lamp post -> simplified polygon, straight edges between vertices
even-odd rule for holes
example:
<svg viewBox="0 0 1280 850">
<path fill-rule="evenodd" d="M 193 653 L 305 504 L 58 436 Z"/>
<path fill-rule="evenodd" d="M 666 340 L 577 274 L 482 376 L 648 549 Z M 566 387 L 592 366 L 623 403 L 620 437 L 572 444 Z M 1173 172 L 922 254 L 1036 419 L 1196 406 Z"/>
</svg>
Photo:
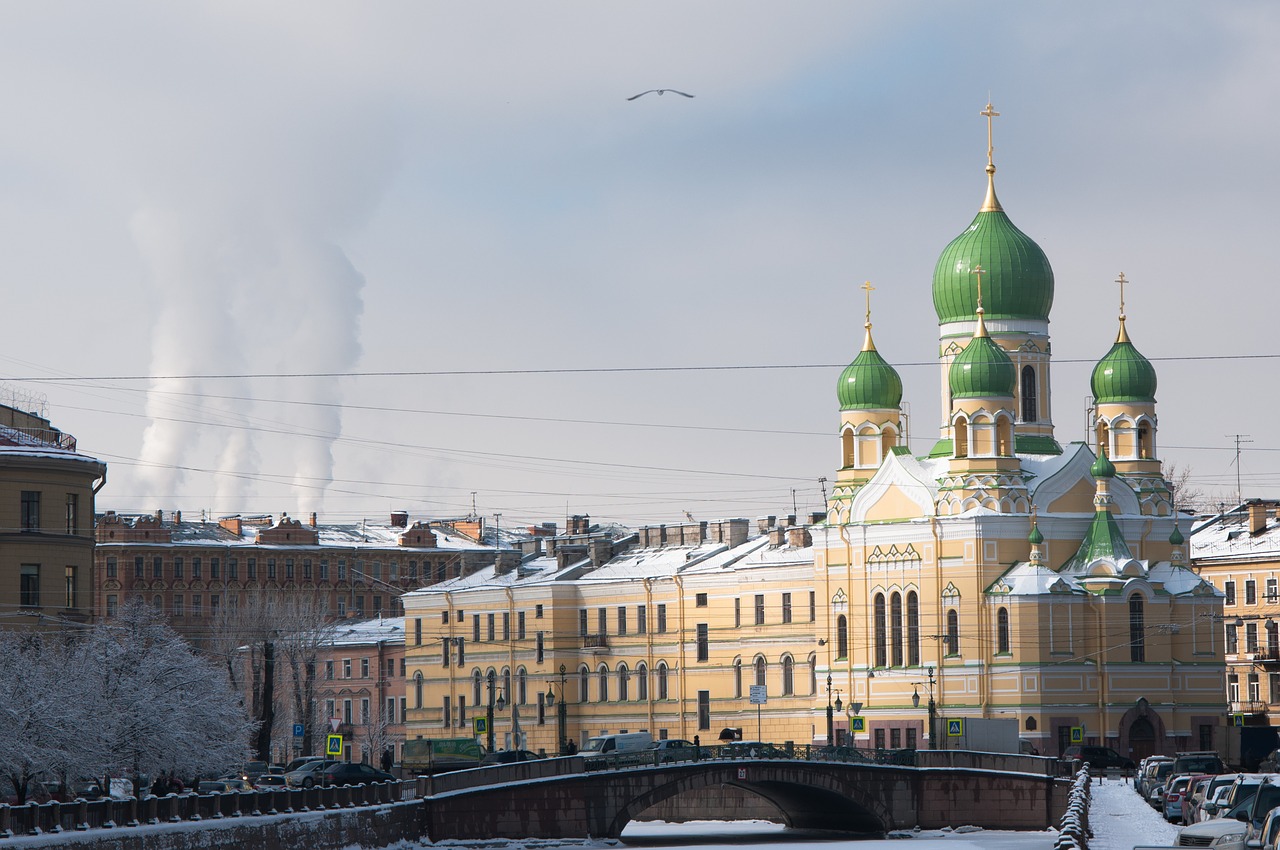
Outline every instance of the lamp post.
<svg viewBox="0 0 1280 850">
<path fill-rule="evenodd" d="M 497 693 L 496 676 L 491 673 L 488 678 L 487 727 L 487 748 L 490 753 L 495 752 L 495 731 L 494 726 L 495 710 L 502 711 L 506 705 L 505 693 Z"/>
<path fill-rule="evenodd" d="M 557 732 L 558 736 L 557 749 L 558 755 L 562 756 L 569 755 L 566 751 L 567 735 L 566 724 L 567 726 L 565 689 L 566 685 L 566 666 L 561 664 L 559 670 L 560 695 L 558 703 L 554 692 L 549 683 L 546 698 L 547 706 L 554 706 L 557 711 Z"/>
<path fill-rule="evenodd" d="M 840 698 L 841 690 L 837 688 L 832 688 L 832 676 L 828 674 L 826 683 L 827 687 L 828 701 L 826 713 L 827 725 L 827 738 L 829 746 L 835 746 L 834 714 L 842 710 L 843 704 Z M 835 696 L 833 705 L 832 697 L 833 692 Z"/>
<path fill-rule="evenodd" d="M 935 727 L 936 705 L 934 698 L 934 686 L 936 681 L 934 669 L 931 665 L 927 670 L 927 682 L 913 682 L 913 688 L 912 701 L 913 707 L 918 708 L 920 703 L 920 696 L 918 692 L 918 686 L 924 684 L 928 689 L 928 701 L 927 705 L 928 717 L 928 723 L 929 749 L 938 749 L 934 733 Z"/>
</svg>

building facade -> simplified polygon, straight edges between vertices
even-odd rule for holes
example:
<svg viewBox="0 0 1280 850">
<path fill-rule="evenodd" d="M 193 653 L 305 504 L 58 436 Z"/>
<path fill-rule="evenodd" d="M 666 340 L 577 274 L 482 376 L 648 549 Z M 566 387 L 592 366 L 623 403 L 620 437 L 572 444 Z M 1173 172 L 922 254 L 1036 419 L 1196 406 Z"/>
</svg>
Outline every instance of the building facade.
<svg viewBox="0 0 1280 850">
<path fill-rule="evenodd" d="M 75 438 L 53 427 L 43 415 L 0 404 L 0 611 L 3 627 L 54 629 L 91 620 L 94 499 L 106 476 L 106 465 L 77 451 Z"/>
<path fill-rule="evenodd" d="M 327 618 L 399 616 L 399 595 L 407 590 L 471 572 L 493 562 L 495 547 L 479 542 L 483 531 L 480 522 L 410 522 L 407 513 L 393 513 L 388 522 L 320 523 L 313 513 L 305 523 L 284 515 L 188 520 L 179 512 L 127 516 L 108 511 L 97 520 L 93 587 L 95 611 L 109 620 L 126 598 L 137 597 L 166 612 L 175 629 L 197 645 L 204 645 L 228 608 L 244 607 L 255 593 L 313 600 Z"/>
</svg>

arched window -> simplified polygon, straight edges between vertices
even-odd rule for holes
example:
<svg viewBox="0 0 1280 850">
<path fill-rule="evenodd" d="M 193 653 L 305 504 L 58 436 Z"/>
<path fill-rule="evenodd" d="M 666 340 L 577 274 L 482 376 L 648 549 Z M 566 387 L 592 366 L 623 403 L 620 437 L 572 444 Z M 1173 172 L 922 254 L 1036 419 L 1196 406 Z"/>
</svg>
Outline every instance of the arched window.
<svg viewBox="0 0 1280 850">
<path fill-rule="evenodd" d="M 1007 608 L 1001 607 L 997 613 L 997 652 L 1001 654 L 1006 654 L 1010 653 L 1009 615 Z"/>
<path fill-rule="evenodd" d="M 472 697 L 474 706 L 479 706 L 483 704 L 483 675 L 478 668 L 473 671 L 472 678 L 473 692 Z"/>
<path fill-rule="evenodd" d="M 1021 388 L 1022 392 L 1021 403 L 1021 417 L 1023 422 L 1031 423 L 1037 421 L 1037 396 L 1036 373 L 1032 365 L 1025 365 L 1021 371 Z"/>
<path fill-rule="evenodd" d="M 887 667 L 886 605 L 883 593 L 877 593 L 874 598 L 874 633 L 875 667 Z"/>
<path fill-rule="evenodd" d="M 964 417 L 956 420 L 953 427 L 954 435 L 953 441 L 954 445 L 954 457 L 961 458 L 967 457 L 969 453 L 968 438 L 968 424 Z"/>
<path fill-rule="evenodd" d="M 743 695 L 743 679 L 742 658 L 734 658 L 733 664 L 734 694 L 735 698 L 741 699 Z"/>
<path fill-rule="evenodd" d="M 904 662 L 903 645 L 903 612 L 901 595 L 895 591 L 890 598 L 890 626 L 892 666 L 903 666 Z"/>
<path fill-rule="evenodd" d="M 1267 649 L 1269 656 L 1269 660 L 1280 658 L 1280 627 L 1276 621 L 1267 621 L 1265 627 L 1266 631 Z"/>
<path fill-rule="evenodd" d="M 590 672 L 587 666 L 584 664 L 579 667 L 579 685 L 578 702 L 585 703 L 589 701 L 589 692 Z"/>
<path fill-rule="evenodd" d="M 619 681 L 618 696 L 619 701 L 628 701 L 630 698 L 630 671 L 625 663 L 620 663 L 618 667 L 618 677 Z"/>
<path fill-rule="evenodd" d="M 415 671 L 414 678 L 415 708 L 423 708 L 423 691 L 424 681 L 421 671 Z"/>
<path fill-rule="evenodd" d="M 637 699 L 640 701 L 647 701 L 649 697 L 648 688 L 648 669 L 644 662 L 640 662 L 637 666 L 635 675 L 636 681 Z"/>
<path fill-rule="evenodd" d="M 782 660 L 782 695 L 789 696 L 794 694 L 794 661 L 790 655 L 785 655 Z"/>
<path fill-rule="evenodd" d="M 946 654 L 954 656 L 959 655 L 959 636 L 958 611 L 954 608 L 948 610 L 947 614 L 946 639 L 947 645 Z"/>
<path fill-rule="evenodd" d="M 842 614 L 837 617 L 836 651 L 837 658 L 848 658 L 848 624 L 847 617 Z"/>
<path fill-rule="evenodd" d="M 609 672 L 607 666 L 601 664 L 598 669 L 597 674 L 598 689 L 597 702 L 604 703 L 608 701 L 608 676 Z"/>
<path fill-rule="evenodd" d="M 758 686 L 765 686 L 767 683 L 767 662 L 763 656 L 756 656 L 754 663 L 754 684 Z"/>
<path fill-rule="evenodd" d="M 809 695 L 815 695 L 818 693 L 817 664 L 817 658 L 816 653 L 811 653 L 808 660 L 809 682 Z"/>
<path fill-rule="evenodd" d="M 1141 459 L 1149 459 L 1153 457 L 1153 449 L 1151 445 L 1151 432 L 1149 427 L 1145 422 L 1137 428 L 1137 456 Z"/>
<path fill-rule="evenodd" d="M 1007 416 L 999 416 L 996 420 L 995 425 L 996 442 L 995 455 L 1002 457 L 1012 457 L 1014 453 L 1013 423 Z"/>
<path fill-rule="evenodd" d="M 521 667 L 517 669 L 516 678 L 517 702 L 522 705 L 528 705 L 527 692 L 527 676 L 525 667 Z"/>
<path fill-rule="evenodd" d="M 1130 645 L 1132 662 L 1145 662 L 1145 639 L 1144 606 L 1143 596 L 1135 592 L 1129 599 Z"/>
<path fill-rule="evenodd" d="M 842 467 L 845 468 L 853 467 L 855 463 L 854 440 L 854 436 L 851 429 L 846 428 L 841 434 L 841 439 L 843 460 Z"/>
<path fill-rule="evenodd" d="M 916 666 L 920 665 L 920 631 L 918 595 L 912 590 L 907 597 L 907 638 L 908 666 Z"/>
<path fill-rule="evenodd" d="M 879 454 L 880 444 L 880 436 L 873 427 L 868 425 L 860 429 L 856 437 L 856 466 L 860 468 L 873 468 L 879 466 L 881 459 Z"/>
<path fill-rule="evenodd" d="M 665 662 L 659 662 L 656 672 L 657 680 L 657 700 L 665 700 L 669 699 L 668 683 L 668 669 Z"/>
<path fill-rule="evenodd" d="M 510 668 L 503 668 L 502 673 L 502 685 L 500 693 L 510 702 L 514 697 L 512 689 L 512 676 Z"/>
</svg>

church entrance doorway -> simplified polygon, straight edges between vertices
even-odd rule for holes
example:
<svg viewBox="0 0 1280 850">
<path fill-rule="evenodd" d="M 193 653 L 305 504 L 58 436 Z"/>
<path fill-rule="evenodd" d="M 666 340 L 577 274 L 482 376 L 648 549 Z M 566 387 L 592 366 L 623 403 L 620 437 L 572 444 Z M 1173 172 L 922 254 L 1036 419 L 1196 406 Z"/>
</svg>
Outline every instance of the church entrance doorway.
<svg viewBox="0 0 1280 850">
<path fill-rule="evenodd" d="M 1155 743 L 1156 739 L 1155 730 L 1152 723 L 1145 716 L 1138 716 L 1132 722 L 1128 731 L 1128 737 L 1130 749 L 1129 757 L 1137 762 L 1146 757 L 1156 753 Z"/>
</svg>

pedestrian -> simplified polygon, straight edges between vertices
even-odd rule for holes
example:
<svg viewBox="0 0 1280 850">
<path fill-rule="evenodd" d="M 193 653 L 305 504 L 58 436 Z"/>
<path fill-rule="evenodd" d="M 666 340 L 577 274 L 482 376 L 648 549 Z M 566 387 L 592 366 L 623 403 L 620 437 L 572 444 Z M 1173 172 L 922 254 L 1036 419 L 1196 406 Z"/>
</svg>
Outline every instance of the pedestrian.
<svg viewBox="0 0 1280 850">
<path fill-rule="evenodd" d="M 381 761 L 381 765 L 383 772 L 390 772 L 394 762 L 394 755 L 391 748 L 385 748 L 382 754 Z"/>
<path fill-rule="evenodd" d="M 572 739 L 566 739 L 565 746 L 565 751 L 567 755 L 574 755 L 579 751 L 575 743 Z"/>
</svg>

